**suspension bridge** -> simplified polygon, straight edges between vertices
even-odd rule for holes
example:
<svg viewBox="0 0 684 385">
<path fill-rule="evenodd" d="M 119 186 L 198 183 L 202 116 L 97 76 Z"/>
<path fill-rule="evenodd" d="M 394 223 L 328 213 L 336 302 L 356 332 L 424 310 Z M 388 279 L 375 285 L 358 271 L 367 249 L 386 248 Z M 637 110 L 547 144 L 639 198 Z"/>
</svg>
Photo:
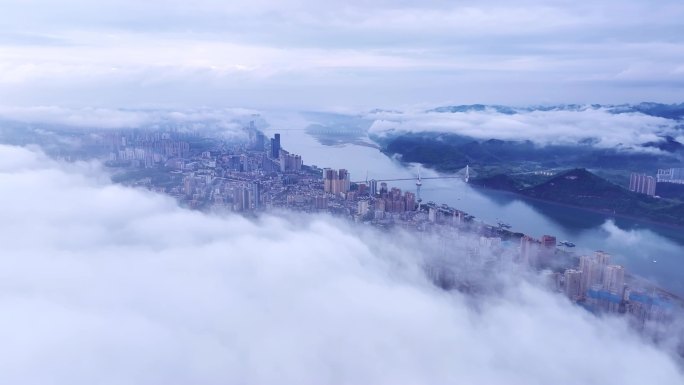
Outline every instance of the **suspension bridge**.
<svg viewBox="0 0 684 385">
<path fill-rule="evenodd" d="M 421 177 L 419 169 L 417 177 L 389 178 L 374 178 L 368 179 L 368 175 L 365 180 L 361 181 L 357 181 L 351 182 L 356 184 L 369 183 L 370 181 L 383 182 L 406 181 L 411 181 L 415 180 L 417 184 L 422 184 L 422 180 L 450 179 L 459 179 L 463 180 L 467 183 L 470 178 L 477 175 L 468 165 L 466 167 L 453 174 L 440 176 L 426 177 Z"/>
</svg>

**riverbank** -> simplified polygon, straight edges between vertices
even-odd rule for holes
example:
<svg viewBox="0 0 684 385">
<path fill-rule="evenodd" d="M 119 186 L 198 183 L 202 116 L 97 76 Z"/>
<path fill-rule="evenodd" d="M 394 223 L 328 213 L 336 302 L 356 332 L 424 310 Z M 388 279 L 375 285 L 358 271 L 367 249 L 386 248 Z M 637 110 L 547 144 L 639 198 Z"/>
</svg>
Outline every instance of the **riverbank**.
<svg viewBox="0 0 684 385">
<path fill-rule="evenodd" d="M 472 184 L 506 191 L 510 191 L 529 198 L 581 208 L 616 216 L 623 216 L 638 219 L 645 219 L 660 224 L 684 227 L 684 203 L 676 201 L 656 198 L 651 196 L 630 191 L 621 186 L 614 184 L 582 168 L 570 170 L 556 174 L 547 179 L 540 182 L 526 183 L 523 177 L 517 177 L 506 174 L 497 174 L 471 180 Z"/>
<path fill-rule="evenodd" d="M 521 199 L 532 202 L 536 202 L 554 205 L 567 208 L 576 209 L 589 213 L 593 213 L 602 215 L 607 219 L 623 218 L 640 223 L 655 225 L 668 228 L 674 230 L 681 230 L 684 234 L 684 225 L 675 224 L 651 220 L 646 218 L 622 213 L 612 212 L 610 210 L 593 208 L 561 202 L 533 197 L 514 191 L 490 187 L 474 184 L 469 185 L 477 190 L 494 191 L 505 194 L 510 195 L 516 199 Z"/>
</svg>

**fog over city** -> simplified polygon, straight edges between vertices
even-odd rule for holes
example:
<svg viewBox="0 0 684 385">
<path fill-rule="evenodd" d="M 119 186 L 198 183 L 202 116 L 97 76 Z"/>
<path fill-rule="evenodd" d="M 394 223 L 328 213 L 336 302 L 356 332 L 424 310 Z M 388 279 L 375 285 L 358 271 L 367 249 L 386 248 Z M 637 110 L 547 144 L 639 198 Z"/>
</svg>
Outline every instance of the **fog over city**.
<svg viewBox="0 0 684 385">
<path fill-rule="evenodd" d="M 498 279 L 498 295 L 483 294 L 475 303 L 457 291 L 443 291 L 426 278 L 423 267 L 429 257 L 408 234 L 364 230 L 325 216 L 264 215 L 252 221 L 236 215 L 206 214 L 179 208 L 172 198 L 111 184 L 98 163 L 64 163 L 48 159 L 40 151 L 0 145 L 0 210 L 3 214 L 0 299 L 7 316 L 0 323 L 0 383 L 45 384 L 127 383 L 131 384 L 244 383 L 340 384 L 357 383 L 444 383 L 456 381 L 474 384 L 605 384 L 682 383 L 684 376 L 665 346 L 658 349 L 629 330 L 623 319 L 596 317 L 542 288 L 534 277 L 511 268 Z"/>
<path fill-rule="evenodd" d="M 249 1 L 3 0 L 0 9 L 0 303 L 0 383 L 29 385 L 344 384 L 601 385 L 684 384 L 684 327 L 678 269 L 684 197 L 655 197 L 656 175 L 684 186 L 684 99 L 684 3 L 680 0 L 643 1 L 495 0 L 253 0 Z M 587 217 L 569 203 L 556 213 L 543 212 L 559 194 L 551 187 L 589 180 L 574 191 L 586 202 L 607 191 L 605 207 L 584 206 Z M 441 147 L 414 146 L 412 134 L 425 134 L 433 144 L 451 136 L 450 159 L 431 156 Z M 542 151 L 527 160 L 519 152 L 562 149 L 566 154 L 585 149 L 582 166 L 569 156 L 548 161 Z M 635 207 L 640 210 L 634 217 L 664 226 L 626 226 L 622 211 Z M 491 139 L 514 142 L 509 160 L 483 142 Z M 478 171 L 492 186 L 504 189 L 488 196 L 474 187 Z M 625 255 L 598 252 L 596 245 L 618 245 Z M 596 159 L 611 163 L 607 172 L 597 175 Z M 637 257 L 626 252 L 649 248 Z"/>
<path fill-rule="evenodd" d="M 518 108 L 515 113 L 502 113 L 491 107 L 485 107 L 482 111 L 437 112 L 433 109 L 422 109 L 415 106 L 403 111 L 333 109 L 321 112 L 362 120 L 361 129 L 373 138 L 409 133 L 450 133 L 480 139 L 494 139 L 518 141 L 531 141 L 540 146 L 552 145 L 575 145 L 582 143 L 598 148 L 618 148 L 626 151 L 647 152 L 659 152 L 654 148 L 642 147 L 644 143 L 657 142 L 668 136 L 679 142 L 684 142 L 684 136 L 680 121 L 657 116 L 651 116 L 638 112 L 615 113 L 611 107 L 593 107 L 589 105 L 580 105 L 570 109 L 555 108 L 548 110 L 525 110 L 531 107 Z M 239 108 L 132 109 L 41 106 L 24 107 L 10 106 L 0 106 L 0 120 L 28 125 L 39 124 L 52 128 L 58 127 L 92 129 L 120 129 L 141 128 L 154 129 L 168 123 L 187 130 L 198 130 L 206 134 L 220 134 L 227 137 L 243 135 L 242 127 L 250 121 L 257 121 L 261 127 L 271 127 L 277 129 L 302 129 L 317 121 L 299 117 L 296 110 L 283 116 L 282 111 Z M 275 121 L 285 127 L 274 127 L 271 117 L 276 117 Z M 335 128 L 346 129 L 354 128 L 344 123 Z"/>
</svg>

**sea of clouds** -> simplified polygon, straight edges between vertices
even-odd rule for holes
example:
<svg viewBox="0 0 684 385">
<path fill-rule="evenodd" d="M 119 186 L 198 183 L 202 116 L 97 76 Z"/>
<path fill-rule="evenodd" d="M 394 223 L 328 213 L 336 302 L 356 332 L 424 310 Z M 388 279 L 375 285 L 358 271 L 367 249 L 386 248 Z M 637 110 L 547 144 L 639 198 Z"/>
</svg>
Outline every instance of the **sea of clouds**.
<svg viewBox="0 0 684 385">
<path fill-rule="evenodd" d="M 7 384 L 410 384 L 684 384 L 684 373 L 670 354 L 640 339 L 621 319 L 598 318 L 526 279 L 503 279 L 503 290 L 474 301 L 459 292 L 439 290 L 422 272 L 426 254 L 415 246 L 409 235 L 363 230 L 327 216 L 264 215 L 252 221 L 236 215 L 206 214 L 181 208 L 169 197 L 112 184 L 97 163 L 61 163 L 51 159 L 38 150 L 0 145 L 0 303 L 4 316 L 0 318 L 0 383 Z"/>
<path fill-rule="evenodd" d="M 684 131 L 678 121 L 646 115 L 638 112 L 616 114 L 611 112 L 609 108 L 597 108 L 587 107 L 574 110 L 560 109 L 523 111 L 513 114 L 505 114 L 490 108 L 480 111 L 472 111 L 448 113 L 427 111 L 389 112 L 374 112 L 366 116 L 374 121 L 369 130 L 369 134 L 381 137 L 398 134 L 430 132 L 456 134 L 484 140 L 494 139 L 520 141 L 529 140 L 540 145 L 576 145 L 581 142 L 590 143 L 597 148 L 615 148 L 639 151 L 653 151 L 640 146 L 645 143 L 662 141 L 664 136 L 671 136 L 680 142 L 684 142 Z"/>
<path fill-rule="evenodd" d="M 463 112 L 438 112 L 415 108 L 399 111 L 378 110 L 362 113 L 348 111 L 333 113 L 307 114 L 309 124 L 329 124 L 331 119 L 335 119 L 334 129 L 345 129 L 359 125 L 359 118 L 367 123 L 369 137 L 376 139 L 410 133 L 441 133 L 454 134 L 484 140 L 493 139 L 517 141 L 531 141 L 540 146 L 551 145 L 590 145 L 596 148 L 609 148 L 630 151 L 660 153 L 653 147 L 642 147 L 646 143 L 661 142 L 667 136 L 684 144 L 684 130 L 680 121 L 633 112 L 613 113 L 610 107 L 585 106 L 577 109 L 552 109 L 546 110 L 520 109 L 514 114 L 502 113 L 493 108 Z M 245 138 L 244 128 L 253 120 L 259 128 L 269 127 L 271 119 L 280 116 L 278 111 L 247 109 L 243 108 L 149 109 L 75 108 L 53 106 L 34 106 L 30 107 L 0 106 L 0 120 L 29 125 L 37 124 L 52 130 L 61 128 L 104 129 L 158 128 L 172 126 L 227 138 Z M 294 111 L 287 120 L 279 122 L 273 129 L 290 129 L 301 126 Z"/>
</svg>

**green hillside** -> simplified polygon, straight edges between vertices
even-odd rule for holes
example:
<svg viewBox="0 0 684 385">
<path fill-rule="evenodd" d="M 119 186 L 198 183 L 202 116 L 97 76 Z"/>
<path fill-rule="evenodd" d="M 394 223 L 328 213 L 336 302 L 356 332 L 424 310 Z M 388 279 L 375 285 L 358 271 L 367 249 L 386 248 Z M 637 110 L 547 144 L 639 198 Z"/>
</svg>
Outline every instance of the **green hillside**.
<svg viewBox="0 0 684 385">
<path fill-rule="evenodd" d="M 655 198 L 642 194 L 635 193 L 612 183 L 584 169 L 573 169 L 553 177 L 546 181 L 530 187 L 515 189 L 515 186 L 523 185 L 521 181 L 516 181 L 514 177 L 503 174 L 476 180 L 476 184 L 488 187 L 514 191 L 522 195 L 537 199 L 565 204 L 595 210 L 634 217 L 671 224 L 684 225 L 684 203 L 672 200 Z"/>
</svg>

